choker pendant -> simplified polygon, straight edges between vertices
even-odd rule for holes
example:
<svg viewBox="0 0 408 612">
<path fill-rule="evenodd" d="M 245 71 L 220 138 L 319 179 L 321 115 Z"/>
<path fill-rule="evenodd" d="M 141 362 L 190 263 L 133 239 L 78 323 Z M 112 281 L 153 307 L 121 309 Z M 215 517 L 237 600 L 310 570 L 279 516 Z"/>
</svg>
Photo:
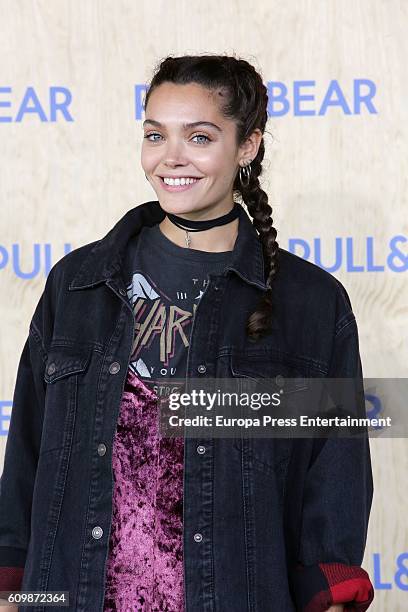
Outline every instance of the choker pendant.
<svg viewBox="0 0 408 612">
<path fill-rule="evenodd" d="M 238 202 L 234 202 L 233 208 L 226 214 L 215 219 L 198 221 L 188 220 L 176 215 L 167 212 L 167 217 L 176 226 L 185 231 L 185 239 L 186 247 L 190 249 L 191 241 L 190 232 L 204 231 L 213 227 L 224 225 L 239 217 L 242 210 L 241 206 Z"/>
</svg>

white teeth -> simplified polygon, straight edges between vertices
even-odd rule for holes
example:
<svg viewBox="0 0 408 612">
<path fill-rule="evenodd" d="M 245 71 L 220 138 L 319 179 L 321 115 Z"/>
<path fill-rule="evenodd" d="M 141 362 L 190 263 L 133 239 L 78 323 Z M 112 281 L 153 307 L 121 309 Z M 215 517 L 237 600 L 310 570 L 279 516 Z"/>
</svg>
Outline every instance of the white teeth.
<svg viewBox="0 0 408 612">
<path fill-rule="evenodd" d="M 178 178 L 174 179 L 170 178 L 165 178 L 163 179 L 166 184 L 173 186 L 178 186 L 187 184 L 191 184 L 197 181 L 198 179 L 191 178 L 187 177 L 186 178 L 182 177 L 184 178 Z"/>
</svg>

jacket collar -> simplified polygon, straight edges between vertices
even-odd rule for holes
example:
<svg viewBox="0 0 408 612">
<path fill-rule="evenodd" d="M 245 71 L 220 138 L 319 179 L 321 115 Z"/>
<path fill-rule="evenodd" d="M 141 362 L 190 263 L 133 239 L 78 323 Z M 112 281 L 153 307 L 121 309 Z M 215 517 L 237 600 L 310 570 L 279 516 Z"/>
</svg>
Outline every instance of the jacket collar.
<svg viewBox="0 0 408 612">
<path fill-rule="evenodd" d="M 74 290 L 90 287 L 110 279 L 122 266 L 126 249 L 128 242 L 133 235 L 139 232 L 144 225 L 151 226 L 158 224 L 163 220 L 166 214 L 157 200 L 146 202 L 129 210 L 114 226 L 106 235 L 93 246 L 69 285 L 68 290 Z M 238 235 L 234 247 L 234 254 L 232 260 L 226 270 L 232 270 L 248 283 L 266 291 L 267 287 L 264 280 L 264 260 L 262 252 L 262 246 L 257 233 L 244 209 L 240 216 Z"/>
</svg>

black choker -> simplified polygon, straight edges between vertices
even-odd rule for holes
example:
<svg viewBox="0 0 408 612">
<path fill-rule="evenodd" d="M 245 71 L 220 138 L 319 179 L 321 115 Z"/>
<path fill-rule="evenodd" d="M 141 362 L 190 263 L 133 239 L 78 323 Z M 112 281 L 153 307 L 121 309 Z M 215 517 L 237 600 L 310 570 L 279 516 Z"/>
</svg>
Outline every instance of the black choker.
<svg viewBox="0 0 408 612">
<path fill-rule="evenodd" d="M 186 230 L 186 244 L 189 248 L 191 240 L 188 234 L 189 230 L 194 232 L 206 230 L 217 226 L 221 226 L 230 222 L 238 217 L 242 208 L 240 204 L 234 201 L 234 206 L 230 212 L 224 215 L 214 219 L 197 221 L 198 220 L 189 220 L 170 213 L 166 213 L 169 220 L 181 229 Z"/>
</svg>

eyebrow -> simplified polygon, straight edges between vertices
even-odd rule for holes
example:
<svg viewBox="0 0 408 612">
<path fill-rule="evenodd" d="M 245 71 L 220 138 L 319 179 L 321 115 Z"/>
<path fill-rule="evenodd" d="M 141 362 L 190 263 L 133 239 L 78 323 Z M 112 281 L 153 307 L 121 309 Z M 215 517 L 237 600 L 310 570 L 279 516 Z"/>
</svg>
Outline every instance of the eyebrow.
<svg viewBox="0 0 408 612">
<path fill-rule="evenodd" d="M 200 126 L 206 126 L 211 127 L 216 129 L 217 131 L 222 132 L 221 128 L 215 124 L 211 122 L 205 121 L 196 121 L 198 122 L 187 123 L 183 123 L 181 127 L 185 130 Z M 163 125 L 159 122 L 155 120 L 151 119 L 146 119 L 143 123 L 143 127 L 145 127 L 148 123 L 158 127 L 163 127 Z"/>
</svg>

